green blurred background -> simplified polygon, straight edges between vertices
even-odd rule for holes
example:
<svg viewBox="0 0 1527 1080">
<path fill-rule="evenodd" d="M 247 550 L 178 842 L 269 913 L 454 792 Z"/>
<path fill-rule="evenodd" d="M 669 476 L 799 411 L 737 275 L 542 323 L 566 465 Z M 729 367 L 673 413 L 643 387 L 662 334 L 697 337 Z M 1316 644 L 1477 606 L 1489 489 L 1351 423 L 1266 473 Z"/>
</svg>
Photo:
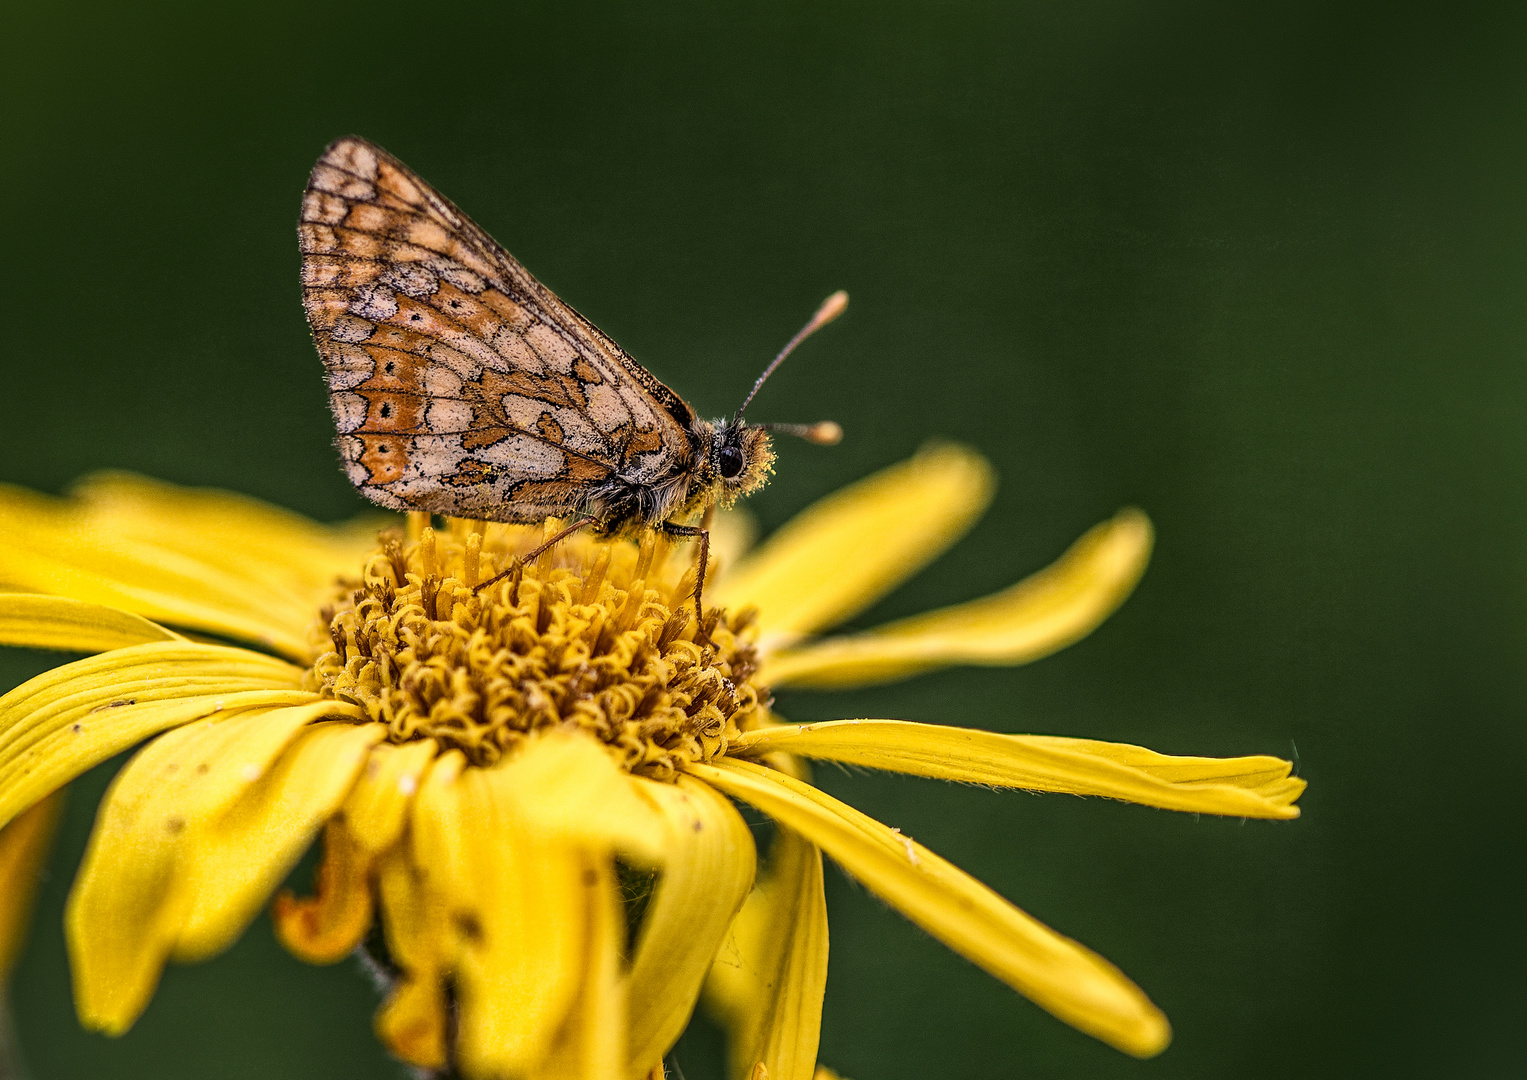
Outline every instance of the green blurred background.
<svg viewBox="0 0 1527 1080">
<path fill-rule="evenodd" d="M 927 938 L 834 871 L 827 881 L 833 940 L 821 1059 L 854 1078 L 1520 1076 L 1527 1072 L 1523 918 L 1527 470 L 1527 5 L 1113 3 L 430 6 L 384 2 L 243 6 L 11 4 L 0 15 L 0 187 L 6 220 L 0 290 L 5 480 L 53 492 L 102 466 L 241 490 L 331 521 L 362 508 L 337 468 L 319 366 L 298 303 L 295 219 L 307 170 L 328 140 L 353 131 L 382 143 L 439 186 L 549 283 L 707 414 L 730 411 L 766 359 L 833 288 L 853 294 L 849 315 L 795 356 L 752 408 L 756 420 L 841 419 L 849 435 L 837 450 L 784 445 L 777 482 L 748 503 L 765 527 L 934 437 L 965 440 L 992 458 L 1003 480 L 991 513 L 953 552 L 858 621 L 859 626 L 985 593 L 1045 564 L 1083 530 L 1127 503 L 1146 508 L 1160 530 L 1156 557 L 1136 596 L 1091 639 L 1026 669 L 950 671 L 867 692 L 781 695 L 792 720 L 881 716 L 1138 742 L 1171 753 L 1296 755 L 1310 788 L 1297 823 L 1236 822 L 821 768 L 821 786 L 947 854 L 1037 916 L 1119 963 L 1172 1017 L 1177 1041 L 1160 1059 L 1137 1063 L 1067 1028 Z M 120 1041 L 81 1033 L 73 1017 L 60 926 L 62 901 L 112 763 L 77 783 L 14 992 L 17 1027 L 35 1078 L 399 1078 L 369 1036 L 374 993 L 350 965 L 309 969 L 279 952 L 263 919 L 222 959 L 169 972 L 147 1015 Z M 717 1033 L 698 1024 L 679 1047 L 688 1080 L 720 1080 Z M 11 686 L 60 658 L 7 651 L 0 680 Z"/>
</svg>

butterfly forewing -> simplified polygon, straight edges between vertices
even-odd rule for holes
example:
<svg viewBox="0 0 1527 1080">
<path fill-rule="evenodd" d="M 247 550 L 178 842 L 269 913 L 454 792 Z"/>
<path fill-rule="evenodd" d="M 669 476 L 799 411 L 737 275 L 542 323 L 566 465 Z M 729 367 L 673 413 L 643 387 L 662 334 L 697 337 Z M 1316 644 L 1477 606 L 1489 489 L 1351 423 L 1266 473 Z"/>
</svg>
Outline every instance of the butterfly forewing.
<svg viewBox="0 0 1527 1080">
<path fill-rule="evenodd" d="M 585 509 L 590 493 L 614 476 L 645 483 L 681 468 L 690 453 L 686 429 L 691 415 L 682 400 L 537 281 L 490 237 L 407 167 L 365 140 L 350 138 L 332 144 L 312 171 L 299 224 L 305 309 L 327 373 L 340 450 L 350 478 L 365 496 L 384 506 L 503 521 L 533 522 Z"/>
</svg>

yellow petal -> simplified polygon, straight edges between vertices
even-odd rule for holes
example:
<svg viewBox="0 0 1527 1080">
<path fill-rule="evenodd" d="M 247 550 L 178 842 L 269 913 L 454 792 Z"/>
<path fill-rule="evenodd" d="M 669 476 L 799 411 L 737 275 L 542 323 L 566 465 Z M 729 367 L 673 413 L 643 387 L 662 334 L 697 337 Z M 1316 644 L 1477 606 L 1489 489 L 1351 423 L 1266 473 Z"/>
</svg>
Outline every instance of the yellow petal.
<svg viewBox="0 0 1527 1080">
<path fill-rule="evenodd" d="M 398 844 L 384 851 L 377 861 L 379 897 L 388 952 L 402 972 L 374 1020 L 377 1036 L 394 1056 L 422 1068 L 441 1069 L 447 1064 L 447 1006 L 442 979 L 453 958 L 445 895 L 441 890 L 441 854 L 432 847 L 441 837 L 432 815 L 459 775 L 466 759 L 457 751 L 449 751 L 430 763 L 420 784 L 420 795 L 411 808 L 413 843 Z M 416 861 L 421 852 L 427 861 Z"/>
<path fill-rule="evenodd" d="M 395 983 L 375 1019 L 375 1031 L 379 1040 L 395 1056 L 407 1063 L 429 1070 L 443 1070 L 448 1062 L 447 1030 L 448 1024 L 448 1007 L 443 986 L 436 977 L 423 978 L 405 976 Z"/>
<path fill-rule="evenodd" d="M 0 593 L 0 644 L 52 650 L 94 653 L 155 641 L 178 640 L 180 636 L 148 620 L 121 610 L 61 597 L 29 593 Z"/>
<path fill-rule="evenodd" d="M 795 518 L 708 590 L 708 600 L 731 609 L 757 604 L 766 642 L 785 642 L 822 630 L 859 612 L 933 560 L 964 533 L 989 503 L 995 482 L 989 464 L 973 451 L 953 445 L 936 445 L 814 504 Z"/>
<path fill-rule="evenodd" d="M 401 745 L 383 743 L 372 748 L 368 762 L 346 800 L 342 812 L 347 831 L 355 843 L 364 851 L 374 855 L 393 845 L 401 836 L 409 806 L 426 769 L 436 754 L 437 746 L 433 740 L 427 739 Z"/>
<path fill-rule="evenodd" d="M 118 474 L 88 482 L 73 499 L 59 500 L 0 485 L 0 584 L 120 608 L 161 621 L 254 641 L 301 659 L 307 656 L 307 635 L 317 607 L 339 572 L 353 573 L 368 546 L 349 533 L 326 530 L 250 500 L 219 493 L 189 492 Z"/>
<path fill-rule="evenodd" d="M 1291 819 L 1300 813 L 1292 804 L 1305 787 L 1304 781 L 1289 777 L 1291 763 L 1269 756 L 1230 758 L 1172 757 L 1134 746 L 1076 739 L 1002 734 L 980 730 L 885 720 L 848 720 L 806 725 L 783 725 L 750 731 L 729 743 L 728 753 L 753 757 L 778 752 L 960 782 L 1116 798 L 1164 809 L 1235 816 Z"/>
<path fill-rule="evenodd" d="M 500 797 L 514 804 L 514 814 L 529 833 L 575 846 L 619 851 L 626 857 L 646 866 L 660 862 L 666 846 L 666 827 L 655 807 L 635 795 L 627 777 L 601 743 L 585 735 L 555 730 L 533 741 L 528 748 L 491 770 Z"/>
<path fill-rule="evenodd" d="M 203 959 L 226 949 L 244 930 L 313 841 L 325 821 L 339 808 L 362 768 L 371 747 L 386 734 L 386 725 L 327 722 L 310 724 L 264 775 L 217 819 L 209 822 L 201 835 L 184 845 L 177 869 L 176 892 L 186 892 L 186 912 L 172 955 L 183 962 Z M 307 714 L 310 719 L 336 712 L 331 702 L 287 711 Z M 251 765 L 242 767 L 245 778 L 255 775 Z"/>
<path fill-rule="evenodd" d="M 572 1008 L 584 968 L 588 920 L 584 854 L 566 843 L 531 831 L 519 815 L 519 802 L 509 793 L 509 770 L 466 769 L 445 799 L 429 810 L 441 829 L 443 843 L 458 852 L 447 881 L 448 920 L 457 938 L 456 985 L 460 1004 L 457 1047 L 462 1070 L 471 1075 L 515 1076 L 533 1072 L 545 1059 L 556 1035 Z M 428 787 L 415 804 L 422 810 Z"/>
<path fill-rule="evenodd" d="M 196 722 L 161 736 L 137 755 L 116 777 L 103 802 L 66 911 L 66 931 L 74 974 L 76 1002 L 83 1024 L 115 1035 L 125 1031 L 147 1005 L 166 957 L 174 950 L 184 955 L 203 955 L 217 944 L 227 944 L 255 913 L 280 875 L 271 878 L 273 863 L 301 855 L 279 849 L 280 836 L 304 824 L 297 803 L 324 795 L 322 777 L 314 775 L 310 752 L 282 756 L 289 744 L 305 752 L 321 741 L 326 751 L 344 756 L 333 729 L 341 729 L 348 741 L 367 737 L 368 728 L 349 724 L 319 724 L 309 734 L 301 731 L 318 716 L 335 710 L 335 702 L 281 709 L 249 709 Z M 286 816 L 263 831 L 246 827 L 263 807 Z M 248 896 L 249 883 L 264 869 L 264 893 Z M 208 871 L 220 863 L 227 867 L 220 880 L 209 880 Z M 372 739 L 383 733 L 378 725 L 369 730 Z M 273 795 L 272 787 L 294 789 Z"/>
<path fill-rule="evenodd" d="M 1006 665 L 1026 663 L 1057 651 L 1087 635 L 1123 603 L 1143 573 L 1153 544 L 1150 520 L 1138 510 L 1127 509 L 1084 534 L 1056 563 L 1005 590 L 987 597 L 881 626 L 865 633 L 828 639 L 780 653 L 768 659 L 759 679 L 771 685 L 828 688 L 894 681 L 931 668 L 953 664 Z"/>
<path fill-rule="evenodd" d="M 189 724 L 161 736 L 138 753 L 116 777 L 103 800 L 82 865 L 70 895 L 66 915 L 77 1006 L 84 1024 L 114 1034 L 124 1032 L 146 1005 L 179 931 L 183 913 L 173 906 L 176 867 L 188 834 L 197 835 L 207 818 L 221 815 L 249 784 L 244 768 L 262 773 L 309 718 L 295 710 L 248 709 Z"/>
<path fill-rule="evenodd" d="M 623 1070 L 626 1052 L 626 987 L 620 972 L 620 951 L 625 929 L 612 867 L 608 858 L 585 855 L 582 882 L 585 893 L 583 905 L 588 914 L 587 943 L 581 985 L 575 1004 L 545 1062 L 531 1075 L 537 1080 L 619 1080 L 626 1075 Z"/>
<path fill-rule="evenodd" d="M 690 765 L 691 773 L 757 808 L 816 843 L 865 886 L 926 931 L 1064 1021 L 1124 1051 L 1143 1058 L 1159 1053 L 1171 1038 L 1166 1017 L 1118 969 L 1083 946 L 1054 932 L 925 847 L 804 783 L 751 763 L 722 759 L 712 765 Z"/>
<path fill-rule="evenodd" d="M 629 783 L 661 809 L 667 829 L 664 870 L 646 910 L 629 973 L 630 1045 L 627 1073 L 635 1076 L 652 1070 L 678 1039 L 689 1021 L 702 984 L 735 916 L 753 883 L 757 856 L 750 829 L 728 800 L 713 788 L 682 775 L 674 785 L 631 777 Z"/>
<path fill-rule="evenodd" d="M 820 851 L 814 844 L 782 824 L 771 849 L 768 872 L 755 889 L 735 921 L 728 945 L 717 957 L 707 987 L 707 1004 L 725 1021 L 729 1031 L 730 1074 L 739 1080 L 760 1074 L 783 1080 L 809 1080 L 814 1073 L 828 960 L 828 930 Z"/>
<path fill-rule="evenodd" d="M 258 704 L 294 704 L 316 700 L 313 694 L 298 690 L 302 671 L 280 660 L 243 649 L 173 640 L 134 646 L 93 656 L 47 671 L 0 697 L 0 824 L 89 768 L 157 732 L 230 708 Z"/>
<path fill-rule="evenodd" d="M 0 890 L 0 1001 L 4 996 L 4 983 L 24 944 L 37 883 L 48 854 L 66 793 L 60 790 L 41 801 L 0 829 L 0 881 L 5 885 Z"/>
<path fill-rule="evenodd" d="M 342 526 L 323 526 L 295 513 L 242 494 L 213 489 L 185 488 L 127 472 L 107 471 L 86 476 L 69 493 L 85 507 L 92 526 L 195 556 L 199 560 L 215 563 L 268 587 L 326 588 L 337 574 L 355 574 L 359 561 L 375 547 L 377 530 L 397 521 L 380 513 Z"/>
<path fill-rule="evenodd" d="M 324 827 L 323 855 L 315 874 L 315 895 L 299 898 L 289 889 L 278 894 L 271 907 L 271 918 L 277 938 L 295 956 L 311 964 L 332 964 L 348 956 L 365 937 L 372 923 L 373 905 L 369 873 L 374 859 L 357 844 L 342 821 L 332 818 Z"/>
</svg>

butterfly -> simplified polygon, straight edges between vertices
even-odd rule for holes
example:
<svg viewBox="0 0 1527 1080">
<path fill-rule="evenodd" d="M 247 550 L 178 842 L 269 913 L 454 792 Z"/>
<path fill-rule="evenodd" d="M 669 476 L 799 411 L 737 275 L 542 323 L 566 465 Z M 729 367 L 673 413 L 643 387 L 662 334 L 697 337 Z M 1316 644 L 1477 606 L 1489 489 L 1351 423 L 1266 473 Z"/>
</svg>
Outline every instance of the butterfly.
<svg viewBox="0 0 1527 1080">
<path fill-rule="evenodd" d="M 844 311 L 847 294 L 834 293 L 768 366 L 733 417 L 708 421 L 530 273 L 482 229 L 398 159 L 366 140 L 348 136 L 329 145 L 312 170 L 302 203 L 299 231 L 304 309 L 326 372 L 339 452 L 349 479 L 365 497 L 386 508 L 522 524 L 577 515 L 578 519 L 530 556 L 584 526 L 615 535 L 646 527 L 701 541 L 695 598 L 698 618 L 708 544 L 708 530 L 691 523 L 763 486 L 773 466 L 770 432 L 792 434 L 826 446 L 842 438 L 838 424 L 748 424 L 742 413 L 767 378 L 801 341 Z"/>
</svg>

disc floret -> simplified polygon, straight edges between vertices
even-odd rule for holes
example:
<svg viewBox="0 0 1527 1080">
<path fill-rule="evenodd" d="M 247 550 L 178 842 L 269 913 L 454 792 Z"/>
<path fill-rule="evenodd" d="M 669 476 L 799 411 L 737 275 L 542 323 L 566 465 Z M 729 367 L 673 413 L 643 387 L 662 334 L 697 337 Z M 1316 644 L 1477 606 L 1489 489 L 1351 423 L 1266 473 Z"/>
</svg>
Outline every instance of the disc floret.
<svg viewBox="0 0 1527 1080">
<path fill-rule="evenodd" d="M 454 523 L 445 531 L 423 528 L 411 543 L 395 532 L 381 534 L 378 549 L 366 560 L 360 580 L 347 582 L 314 631 L 316 659 L 307 676 L 308 689 L 361 707 L 399 743 L 429 738 L 462 751 L 473 764 L 490 765 L 520 749 L 535 734 L 561 726 L 585 731 L 609 746 L 624 769 L 657 779 L 671 780 L 685 764 L 724 755 L 729 740 L 762 721 L 766 695 L 750 682 L 758 665 L 750 608 L 734 614 L 709 606 L 698 629 L 688 607 L 696 573 L 679 558 L 670 559 L 667 539 L 650 533 L 638 543 L 579 536 L 563 541 L 529 564 L 521 561 L 544 533 L 528 527 Z M 486 588 L 476 589 L 504 569 L 510 573 Z"/>
</svg>

